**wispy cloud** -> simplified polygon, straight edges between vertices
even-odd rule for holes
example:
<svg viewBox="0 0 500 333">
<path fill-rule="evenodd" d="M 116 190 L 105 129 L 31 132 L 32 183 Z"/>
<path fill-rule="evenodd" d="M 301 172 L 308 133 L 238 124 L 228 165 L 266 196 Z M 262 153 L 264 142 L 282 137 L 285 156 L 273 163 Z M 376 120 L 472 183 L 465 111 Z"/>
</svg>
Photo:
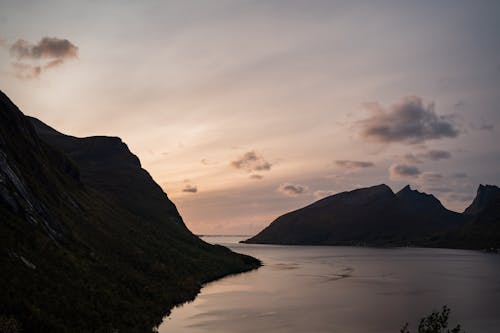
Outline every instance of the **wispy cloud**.
<svg viewBox="0 0 500 333">
<path fill-rule="evenodd" d="M 21 39 L 17 40 L 10 48 L 10 54 L 19 60 L 28 59 L 66 59 L 78 57 L 78 47 L 77 47 L 67 39 L 62 39 L 47 37 L 43 37 L 37 44 L 33 44 L 25 40 Z"/>
<path fill-rule="evenodd" d="M 343 160 L 339 160 L 335 161 L 336 165 L 349 170 L 357 170 L 365 168 L 373 167 L 375 163 L 365 161 L 361 161 Z"/>
<path fill-rule="evenodd" d="M 372 116 L 359 122 L 362 128 L 361 135 L 365 139 L 384 143 L 399 142 L 409 144 L 421 143 L 425 141 L 433 139 L 452 138 L 457 137 L 460 133 L 460 131 L 449 117 L 438 115 L 435 111 L 435 106 L 433 102 L 425 105 L 422 98 L 417 96 L 409 96 L 403 98 L 401 101 L 393 105 L 388 110 L 376 103 L 367 104 L 368 109 L 374 114 Z"/>
<path fill-rule="evenodd" d="M 407 154 L 406 153 L 403 157 L 403 160 L 407 163 L 411 164 L 415 164 L 422 163 L 422 161 L 413 154 L 411 153 Z"/>
<path fill-rule="evenodd" d="M 441 173 L 431 172 L 425 172 L 420 175 L 420 176 L 423 181 L 429 183 L 433 183 L 441 181 L 444 177 Z"/>
<path fill-rule="evenodd" d="M 61 39 L 50 37 L 43 37 L 38 43 L 34 44 L 22 39 L 18 40 L 10 46 L 10 56 L 16 59 L 11 65 L 14 72 L 14 76 L 20 79 L 31 79 L 38 78 L 42 72 L 63 65 L 67 59 L 78 58 L 78 47 L 66 39 Z"/>
<path fill-rule="evenodd" d="M 421 172 L 416 166 L 403 164 L 394 164 L 389 167 L 389 172 L 391 179 L 413 178 L 415 178 L 421 174 Z"/>
<path fill-rule="evenodd" d="M 188 184 L 189 185 L 185 185 L 185 186 L 182 190 L 182 192 L 193 193 L 197 193 L 198 191 L 198 189 L 196 185 L 192 185 Z"/>
<path fill-rule="evenodd" d="M 335 194 L 338 192 L 331 190 L 318 190 L 314 192 L 313 191 L 313 196 L 318 200 Z"/>
<path fill-rule="evenodd" d="M 237 159 L 230 162 L 231 166 L 237 169 L 243 170 L 247 172 L 264 171 L 268 171 L 272 169 L 272 164 L 266 160 L 259 154 L 252 150 L 247 152 L 242 156 Z"/>
<path fill-rule="evenodd" d="M 444 159 L 448 159 L 452 156 L 450 152 L 443 150 L 430 150 L 426 152 L 418 155 L 420 157 L 429 159 L 435 161 Z"/>
<path fill-rule="evenodd" d="M 297 196 L 306 193 L 308 189 L 307 186 L 297 184 L 285 183 L 279 186 L 277 190 L 281 193 L 288 196 Z"/>
<path fill-rule="evenodd" d="M 480 125 L 479 125 L 478 129 L 483 130 L 489 131 L 493 131 L 495 127 L 493 124 L 488 124 L 484 123 Z"/>
</svg>

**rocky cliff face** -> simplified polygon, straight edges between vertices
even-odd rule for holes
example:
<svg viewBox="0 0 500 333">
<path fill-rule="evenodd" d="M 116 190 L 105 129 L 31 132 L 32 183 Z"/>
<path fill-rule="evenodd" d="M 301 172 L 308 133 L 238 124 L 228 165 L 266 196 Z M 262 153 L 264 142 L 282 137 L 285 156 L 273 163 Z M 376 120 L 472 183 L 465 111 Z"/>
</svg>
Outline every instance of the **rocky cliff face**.
<svg viewBox="0 0 500 333">
<path fill-rule="evenodd" d="M 187 229 L 174 204 L 141 166 L 138 159 L 119 138 L 106 137 L 77 138 L 64 135 L 36 120 L 25 117 L 4 94 L 0 92 L 0 268 L 0 318 L 10 318 L 19 323 L 24 332 L 109 332 L 114 331 L 139 332 L 150 331 L 175 304 L 193 298 L 202 283 L 228 274 L 256 268 L 260 262 L 250 257 L 236 254 L 223 247 L 210 245 L 200 240 Z"/>
</svg>

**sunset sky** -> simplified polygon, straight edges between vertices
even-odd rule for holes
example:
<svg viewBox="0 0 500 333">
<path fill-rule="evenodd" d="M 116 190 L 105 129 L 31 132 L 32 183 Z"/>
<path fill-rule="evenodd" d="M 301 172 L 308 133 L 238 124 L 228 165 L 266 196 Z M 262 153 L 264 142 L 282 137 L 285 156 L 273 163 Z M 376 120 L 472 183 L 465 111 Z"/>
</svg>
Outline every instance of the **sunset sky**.
<svg viewBox="0 0 500 333">
<path fill-rule="evenodd" d="M 178 207 L 188 227 L 197 234 L 254 234 L 278 216 L 334 193 L 386 182 L 395 192 L 405 185 L 436 195 L 447 208 L 461 212 L 471 201 L 480 183 L 500 185 L 500 1 L 238 1 L 0 1 L 0 87 L 25 113 L 36 117 L 64 133 L 77 136 L 108 135 L 121 137 Z"/>
</svg>

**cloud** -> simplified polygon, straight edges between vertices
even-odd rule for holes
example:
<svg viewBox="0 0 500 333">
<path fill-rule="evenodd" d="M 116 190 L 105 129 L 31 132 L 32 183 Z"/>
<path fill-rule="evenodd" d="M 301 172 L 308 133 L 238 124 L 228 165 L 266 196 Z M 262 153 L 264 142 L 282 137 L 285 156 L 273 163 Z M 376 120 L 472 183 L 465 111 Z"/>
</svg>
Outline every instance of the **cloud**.
<svg viewBox="0 0 500 333">
<path fill-rule="evenodd" d="M 481 124 L 479 127 L 480 130 L 493 131 L 495 127 L 493 124 Z"/>
<path fill-rule="evenodd" d="M 185 186 L 182 190 L 182 192 L 193 193 L 197 193 L 198 191 L 198 189 L 196 185 L 191 185 L 189 184 Z"/>
<path fill-rule="evenodd" d="M 444 177 L 443 175 L 439 173 L 430 172 L 426 172 L 422 174 L 421 177 L 425 182 L 432 183 L 437 182 L 443 179 Z"/>
<path fill-rule="evenodd" d="M 44 65 L 43 67 L 45 70 L 59 66 L 63 64 L 64 62 L 64 60 L 62 59 L 57 59 L 53 60 Z"/>
<path fill-rule="evenodd" d="M 412 144 L 421 143 L 433 139 L 452 138 L 456 137 L 461 133 L 449 117 L 441 116 L 436 114 L 434 103 L 430 103 L 425 106 L 421 97 L 415 96 L 409 96 L 403 98 L 400 102 L 393 105 L 388 111 L 382 107 L 377 103 L 367 105 L 368 109 L 373 112 L 373 116 L 359 122 L 362 128 L 361 133 L 361 137 L 368 140 L 386 143 L 397 142 Z"/>
<path fill-rule="evenodd" d="M 333 195 L 337 193 L 336 191 L 330 190 L 318 190 L 314 192 L 313 195 L 317 200 Z"/>
<path fill-rule="evenodd" d="M 414 155 L 410 153 L 403 156 L 403 160 L 407 163 L 412 164 L 422 163 L 423 162 Z"/>
<path fill-rule="evenodd" d="M 417 156 L 421 157 L 436 161 L 439 160 L 443 159 L 447 159 L 451 158 L 451 153 L 447 151 L 443 150 L 431 150 L 427 152 L 420 154 Z"/>
<path fill-rule="evenodd" d="M 207 159 L 208 158 L 204 158 L 200 160 L 200 163 L 206 166 L 213 165 L 215 165 L 219 163 L 219 162 Z"/>
<path fill-rule="evenodd" d="M 307 187 L 302 185 L 288 183 L 284 183 L 279 186 L 277 190 L 281 193 L 288 196 L 297 196 L 303 194 L 307 191 Z"/>
<path fill-rule="evenodd" d="M 21 39 L 17 40 L 10 48 L 10 54 L 20 60 L 27 58 L 28 59 L 61 59 L 78 58 L 78 47 L 77 47 L 67 39 L 62 39 L 47 37 L 43 37 L 37 44 L 33 44 L 25 40 Z"/>
<path fill-rule="evenodd" d="M 362 161 L 342 160 L 338 160 L 334 162 L 337 163 L 335 164 L 343 168 L 351 170 L 357 170 L 359 169 L 373 167 L 375 163 Z"/>
<path fill-rule="evenodd" d="M 252 179 L 260 180 L 264 178 L 262 175 L 258 174 L 253 174 L 248 177 Z"/>
<path fill-rule="evenodd" d="M 449 193 L 454 191 L 450 188 L 444 187 L 429 187 L 425 189 L 427 190 L 426 191 L 430 192 L 431 194 L 436 193 Z"/>
<path fill-rule="evenodd" d="M 391 179 L 409 178 L 413 178 L 418 176 L 422 173 L 421 172 L 416 166 L 404 164 L 394 164 L 390 166 L 389 171 Z"/>
<path fill-rule="evenodd" d="M 56 38 L 44 37 L 37 44 L 33 44 L 25 40 L 20 39 L 10 46 L 10 55 L 17 60 L 11 64 L 14 71 L 13 75 L 19 79 L 34 79 L 39 77 L 45 71 L 63 65 L 67 59 L 78 58 L 78 47 L 66 39 L 60 39 Z"/>
<path fill-rule="evenodd" d="M 17 62 L 15 62 L 11 64 L 13 69 L 14 69 L 14 76 L 19 79 L 23 80 L 28 79 L 34 79 L 39 77 L 41 73 L 42 69 L 42 67 L 40 66 L 23 63 Z"/>
<path fill-rule="evenodd" d="M 263 157 L 252 150 L 246 153 L 239 158 L 235 160 L 230 162 L 231 166 L 237 169 L 245 170 L 246 172 L 261 171 L 267 171 L 271 170 L 272 164 L 264 159 Z"/>
</svg>

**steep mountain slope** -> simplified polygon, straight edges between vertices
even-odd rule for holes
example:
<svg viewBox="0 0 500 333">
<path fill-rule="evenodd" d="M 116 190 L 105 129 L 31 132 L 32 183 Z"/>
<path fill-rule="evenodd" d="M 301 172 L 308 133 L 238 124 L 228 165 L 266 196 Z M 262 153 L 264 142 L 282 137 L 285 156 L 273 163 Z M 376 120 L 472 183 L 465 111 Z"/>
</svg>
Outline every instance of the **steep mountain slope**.
<svg viewBox="0 0 500 333">
<path fill-rule="evenodd" d="M 446 246 L 493 250 L 497 251 L 500 247 L 500 188 L 493 185 L 479 185 L 476 197 L 468 208 L 462 213 L 468 222 L 460 229 L 445 235 L 445 239 L 450 243 Z"/>
<path fill-rule="evenodd" d="M 189 232 L 172 202 L 141 166 L 139 161 L 118 138 L 98 137 L 79 139 L 65 136 L 35 120 L 26 118 L 7 97 L 0 92 L 0 282 L 0 321 L 17 322 L 25 332 L 145 332 L 157 325 L 172 306 L 195 296 L 202 283 L 231 273 L 241 272 L 258 266 L 259 262 L 253 258 L 233 253 L 226 248 L 205 243 Z"/>
<path fill-rule="evenodd" d="M 464 214 L 470 216 L 471 216 L 479 222 L 500 222 L 500 188 L 496 186 L 492 185 L 483 185 L 481 184 L 478 189 L 476 196 L 470 206 L 465 209 Z"/>
<path fill-rule="evenodd" d="M 356 244 L 389 245 L 422 244 L 430 241 L 429 236 L 436 232 L 461 225 L 464 219 L 460 214 L 449 211 L 433 196 L 411 190 L 408 185 L 395 195 L 387 185 L 380 185 L 337 194 L 323 199 L 303 208 L 279 217 L 260 233 L 244 242 L 251 243 L 292 244 L 343 244 L 347 245 Z"/>
</svg>

